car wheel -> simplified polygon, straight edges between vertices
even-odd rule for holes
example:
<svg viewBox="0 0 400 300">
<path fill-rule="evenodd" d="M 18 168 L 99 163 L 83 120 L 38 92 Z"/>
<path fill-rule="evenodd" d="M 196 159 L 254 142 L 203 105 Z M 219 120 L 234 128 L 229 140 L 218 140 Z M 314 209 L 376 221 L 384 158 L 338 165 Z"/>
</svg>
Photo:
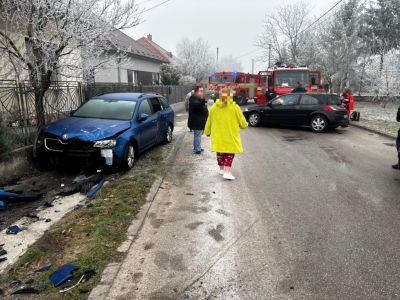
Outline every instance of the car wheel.
<svg viewBox="0 0 400 300">
<path fill-rule="evenodd" d="M 164 139 L 164 143 L 167 144 L 172 142 L 173 136 L 173 129 L 171 125 L 168 125 L 168 127 L 165 133 Z"/>
<path fill-rule="evenodd" d="M 315 115 L 317 116 L 313 116 L 310 123 L 311 129 L 315 132 L 320 133 L 325 132 L 328 128 L 328 122 L 327 118 L 321 115 Z"/>
<path fill-rule="evenodd" d="M 261 118 L 260 114 L 256 112 L 252 112 L 249 116 L 248 118 L 249 124 L 252 127 L 257 127 L 261 125 Z"/>
<path fill-rule="evenodd" d="M 124 158 L 122 164 L 122 168 L 126 170 L 129 170 L 133 168 L 136 160 L 136 151 L 135 147 L 131 142 L 125 149 L 125 153 Z"/>
</svg>

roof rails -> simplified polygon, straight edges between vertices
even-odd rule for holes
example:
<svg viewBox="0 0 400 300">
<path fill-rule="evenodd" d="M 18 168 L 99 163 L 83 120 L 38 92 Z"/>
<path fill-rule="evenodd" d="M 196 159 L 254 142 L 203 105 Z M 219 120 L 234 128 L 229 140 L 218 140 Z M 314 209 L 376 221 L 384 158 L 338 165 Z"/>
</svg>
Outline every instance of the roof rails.
<svg viewBox="0 0 400 300">
<path fill-rule="evenodd" d="M 155 93 L 141 93 L 143 94 L 139 95 L 138 99 L 139 97 L 139 99 L 145 96 L 146 95 L 159 95 L 161 94 L 157 93 L 153 92 Z"/>
</svg>

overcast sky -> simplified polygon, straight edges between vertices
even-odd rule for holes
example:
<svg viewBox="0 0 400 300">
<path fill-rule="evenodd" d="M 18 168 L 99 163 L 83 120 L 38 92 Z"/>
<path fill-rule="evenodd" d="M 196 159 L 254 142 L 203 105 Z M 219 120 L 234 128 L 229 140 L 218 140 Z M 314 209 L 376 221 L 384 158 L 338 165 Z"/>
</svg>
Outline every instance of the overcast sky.
<svg viewBox="0 0 400 300">
<path fill-rule="evenodd" d="M 258 35 L 263 31 L 263 21 L 268 15 L 273 13 L 275 8 L 285 2 L 280 0 L 171 0 L 171 1 L 142 15 L 142 24 L 124 32 L 136 39 L 151 33 L 154 41 L 166 49 L 175 53 L 177 44 L 182 38 L 187 37 L 194 39 L 201 37 L 208 41 L 216 56 L 216 47 L 220 49 L 220 57 L 227 55 L 238 57 L 258 48 L 254 46 Z M 335 4 L 338 0 L 308 0 L 311 16 L 319 16 Z M 251 60 L 260 56 L 260 52 L 240 58 L 246 72 L 251 72 Z M 142 7 L 149 8 L 160 3 L 165 0 L 137 0 L 137 3 L 143 3 Z M 255 72 L 266 68 L 265 63 L 256 62 Z M 297 2 L 297 0 L 286 0 L 286 2 Z"/>
</svg>

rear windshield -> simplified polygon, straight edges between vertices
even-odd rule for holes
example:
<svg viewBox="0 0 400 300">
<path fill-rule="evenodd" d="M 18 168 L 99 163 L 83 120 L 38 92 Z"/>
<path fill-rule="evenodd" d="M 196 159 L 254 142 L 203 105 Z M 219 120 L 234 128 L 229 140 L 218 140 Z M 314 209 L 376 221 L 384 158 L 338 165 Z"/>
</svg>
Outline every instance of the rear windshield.
<svg viewBox="0 0 400 300">
<path fill-rule="evenodd" d="M 341 103 L 339 96 L 335 95 L 327 95 L 328 100 L 328 104 L 331 105 L 339 105 L 340 107 Z"/>
<path fill-rule="evenodd" d="M 76 111 L 73 115 L 74 117 L 91 118 L 107 119 L 120 120 L 131 120 L 136 105 L 136 101 L 115 100 L 93 99 L 87 102 Z"/>
<path fill-rule="evenodd" d="M 321 102 L 322 103 L 329 105 L 340 106 L 341 104 L 341 102 L 339 96 L 334 94 L 318 94 L 314 96 L 317 97 Z"/>
</svg>

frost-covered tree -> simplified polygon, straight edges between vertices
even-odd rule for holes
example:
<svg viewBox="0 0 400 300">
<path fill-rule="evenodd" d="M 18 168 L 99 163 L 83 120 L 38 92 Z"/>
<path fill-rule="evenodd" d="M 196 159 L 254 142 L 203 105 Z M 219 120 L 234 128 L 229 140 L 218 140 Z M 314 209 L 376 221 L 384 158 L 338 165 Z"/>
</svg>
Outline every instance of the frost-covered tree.
<svg viewBox="0 0 400 300">
<path fill-rule="evenodd" d="M 188 86 L 192 86 L 196 84 L 196 79 L 194 77 L 186 75 L 187 76 L 182 76 L 179 80 L 179 85 Z"/>
<path fill-rule="evenodd" d="M 243 66 L 239 59 L 236 58 L 232 56 L 225 56 L 220 59 L 220 60 L 217 67 L 217 71 L 222 71 L 220 72 L 227 71 L 243 71 Z"/>
<path fill-rule="evenodd" d="M 119 54 L 120 50 L 113 40 L 113 30 L 133 27 L 139 23 L 139 13 L 138 8 L 134 1 L 126 0 L 0 0 L 0 54 L 22 79 L 27 75 L 34 91 L 37 126 L 45 124 L 45 116 L 43 100 L 45 92 L 49 89 L 52 78 L 57 72 L 66 72 L 67 69 L 82 68 L 89 70 L 101 63 L 104 53 L 112 53 Z"/>
<path fill-rule="evenodd" d="M 321 24 L 319 29 L 318 48 L 316 48 L 318 52 L 318 65 L 322 68 L 324 76 L 335 92 L 340 92 L 344 86 L 348 86 L 354 79 L 355 69 L 360 53 L 360 48 L 359 27 L 361 14 L 362 10 L 358 0 L 349 0 L 341 5 L 337 12 Z"/>
<path fill-rule="evenodd" d="M 171 64 L 163 64 L 161 67 L 161 81 L 163 85 L 178 85 L 179 81 L 182 76 L 177 66 L 173 63 Z"/>
<path fill-rule="evenodd" d="M 184 76 L 189 76 L 194 77 L 197 83 L 207 78 L 209 74 L 215 67 L 215 61 L 209 45 L 207 42 L 200 38 L 196 40 L 191 40 L 185 37 L 177 46 L 177 58 L 175 63 L 180 71 Z"/>
<path fill-rule="evenodd" d="M 309 7 L 306 2 L 299 2 L 295 3 L 285 2 L 272 14 L 268 14 L 264 23 L 264 29 L 256 45 L 264 50 L 264 57 L 268 57 L 271 43 L 274 60 L 284 63 L 299 63 L 300 45 L 308 38 L 302 33 L 308 25 Z"/>
<path fill-rule="evenodd" d="M 363 29 L 362 33 L 364 38 L 368 43 L 368 46 L 372 53 L 380 56 L 380 73 L 384 66 L 384 62 L 385 54 L 394 49 L 398 49 L 400 46 L 400 0 L 372 0 L 369 6 L 366 10 L 363 22 Z"/>
</svg>

